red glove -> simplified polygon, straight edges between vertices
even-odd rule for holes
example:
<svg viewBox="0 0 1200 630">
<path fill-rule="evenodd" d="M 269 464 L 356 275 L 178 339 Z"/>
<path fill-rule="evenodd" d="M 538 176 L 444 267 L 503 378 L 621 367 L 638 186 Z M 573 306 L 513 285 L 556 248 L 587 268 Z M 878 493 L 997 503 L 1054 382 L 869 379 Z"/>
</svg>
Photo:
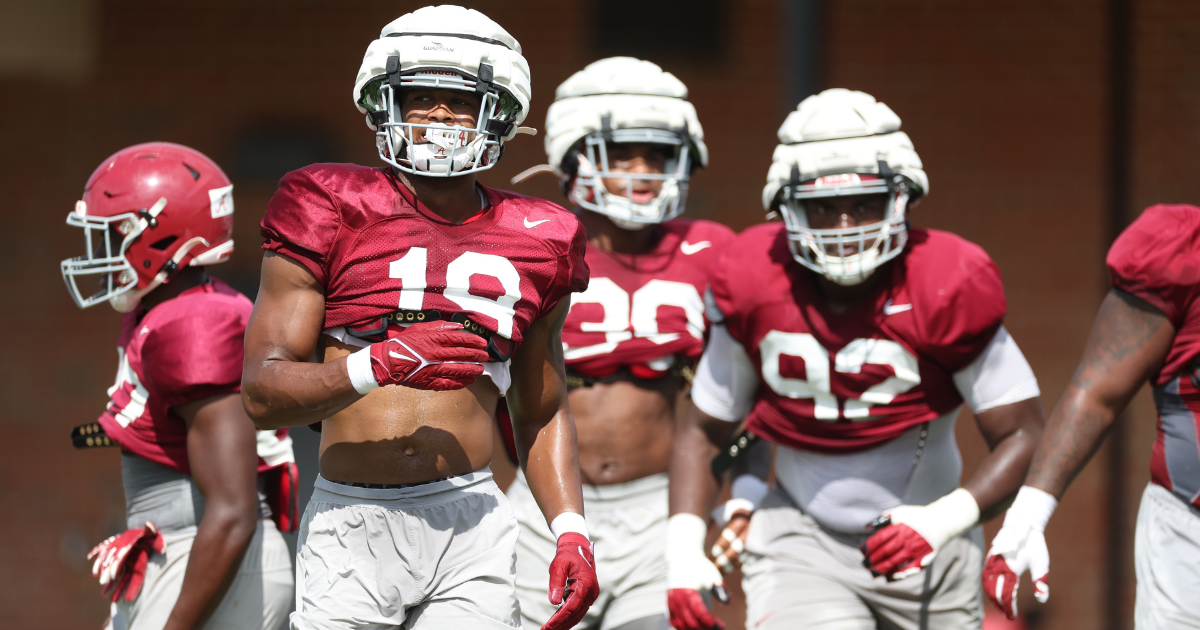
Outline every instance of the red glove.
<svg viewBox="0 0 1200 630">
<path fill-rule="evenodd" d="M 860 548 L 864 555 L 864 566 L 870 570 L 873 576 L 885 576 L 888 581 L 903 579 L 916 574 L 931 563 L 937 552 L 952 540 L 976 525 L 979 519 L 979 507 L 969 491 L 959 488 L 927 505 L 901 505 L 890 510 L 868 526 L 876 529 Z"/>
<path fill-rule="evenodd" d="M 596 572 L 592 544 L 584 535 L 574 532 L 567 532 L 558 537 L 556 554 L 549 568 L 550 581 L 549 600 L 553 605 L 562 605 L 543 626 L 541 630 L 564 630 L 574 627 L 584 616 L 599 594 L 598 578 Z"/>
<path fill-rule="evenodd" d="M 931 561 L 936 552 L 923 536 L 906 524 L 891 524 L 882 526 L 860 547 L 865 557 L 864 564 L 871 572 L 873 576 L 885 576 L 888 581 L 898 580 L 918 572 Z"/>
<path fill-rule="evenodd" d="M 488 361 L 487 343 L 482 337 L 463 331 L 462 324 L 446 321 L 417 323 L 403 329 L 396 336 L 369 346 L 370 371 L 376 385 L 400 384 L 417 389 L 441 391 L 461 389 L 471 384 L 474 378 L 483 374 L 483 363 Z M 348 363 L 352 382 L 356 381 L 356 366 Z M 356 382 L 356 390 L 363 391 Z"/>
<path fill-rule="evenodd" d="M 723 630 L 726 626 L 713 615 L 699 592 L 691 588 L 674 588 L 668 590 L 668 604 L 671 627 L 680 630 Z"/>
<path fill-rule="evenodd" d="M 164 553 L 166 546 L 165 541 L 153 523 L 146 521 L 144 529 L 131 529 L 107 539 L 92 549 L 87 556 L 88 559 L 96 558 L 92 572 L 93 576 L 99 578 L 103 594 L 111 597 L 111 601 L 116 603 L 123 593 L 126 601 L 134 601 L 143 583 L 150 552 Z"/>
</svg>

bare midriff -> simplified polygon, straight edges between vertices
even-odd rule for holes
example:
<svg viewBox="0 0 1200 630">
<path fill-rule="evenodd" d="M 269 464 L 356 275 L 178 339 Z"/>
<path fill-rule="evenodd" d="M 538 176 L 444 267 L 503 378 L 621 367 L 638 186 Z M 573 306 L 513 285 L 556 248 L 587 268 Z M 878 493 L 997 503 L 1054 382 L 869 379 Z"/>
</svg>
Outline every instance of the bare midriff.
<svg viewBox="0 0 1200 630">
<path fill-rule="evenodd" d="M 676 401 L 682 382 L 678 377 L 669 377 L 653 381 L 642 381 L 640 385 L 627 380 L 617 380 L 574 389 L 569 393 L 569 404 L 577 427 L 579 454 L 583 483 L 591 485 L 612 485 L 631 481 L 667 471 L 672 441 Z"/>
<path fill-rule="evenodd" d="M 321 476 L 334 481 L 383 484 L 412 484 L 470 472 L 487 467 L 492 455 L 494 414 L 500 393 L 489 377 L 481 376 L 463 390 L 434 392 L 393 385 L 376 389 L 340 412 L 323 421 L 319 460 Z M 323 362 L 329 362 L 358 350 L 322 334 Z"/>
</svg>

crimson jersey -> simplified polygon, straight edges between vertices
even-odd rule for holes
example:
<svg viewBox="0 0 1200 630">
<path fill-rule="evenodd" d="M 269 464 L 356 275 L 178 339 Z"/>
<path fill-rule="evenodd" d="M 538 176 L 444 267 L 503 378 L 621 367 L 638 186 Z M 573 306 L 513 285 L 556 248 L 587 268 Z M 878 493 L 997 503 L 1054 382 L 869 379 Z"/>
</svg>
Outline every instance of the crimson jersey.
<svg viewBox="0 0 1200 630">
<path fill-rule="evenodd" d="M 610 375 L 622 366 L 649 364 L 650 369 L 666 369 L 658 359 L 677 356 L 690 360 L 699 357 L 703 349 L 706 326 L 702 296 L 706 285 L 708 268 L 713 258 L 735 235 L 728 227 L 708 221 L 677 219 L 658 225 L 662 237 L 649 253 L 632 255 L 603 252 L 594 247 L 587 247 L 586 260 L 592 275 L 587 291 L 573 296 L 570 311 L 564 324 L 562 337 L 567 365 L 581 374 L 598 377 Z"/>
<path fill-rule="evenodd" d="M 171 408 L 189 402 L 222 394 L 239 392 L 244 352 L 243 339 L 252 304 L 249 299 L 219 280 L 213 279 L 208 283 L 192 288 L 148 310 L 140 308 L 123 316 L 118 344 L 119 366 L 116 382 L 109 390 L 110 402 L 98 421 L 108 435 L 119 443 L 123 450 L 183 473 L 191 474 L 187 450 L 187 428 L 183 419 L 171 412 Z M 275 432 L 260 431 L 258 441 L 260 473 L 294 461 L 286 428 Z"/>
<path fill-rule="evenodd" d="M 1200 507 L 1200 347 L 1200 208 L 1188 205 L 1157 205 L 1149 208 L 1117 238 L 1107 256 L 1112 286 L 1141 298 L 1165 314 L 1175 328 L 1175 337 L 1162 367 L 1152 380 L 1154 397 L 1159 414 L 1156 439 L 1152 452 L 1151 467 L 1152 481 L 1170 490 L 1191 504 Z"/>
<path fill-rule="evenodd" d="M 743 345 L 762 380 L 746 428 L 768 440 L 794 448 L 830 452 L 850 452 L 875 446 L 901 435 L 905 430 L 950 412 L 963 402 L 951 377 L 980 355 L 1002 323 L 1007 305 L 998 268 L 980 247 L 947 232 L 910 228 L 907 252 L 876 272 L 882 278 L 874 296 L 839 314 L 829 310 L 818 291 L 815 275 L 792 260 L 783 223 L 767 223 L 747 229 L 714 260 L 710 282 L 713 299 L 731 336 Z"/>
<path fill-rule="evenodd" d="M 285 174 L 261 224 L 265 249 L 289 256 L 307 269 L 325 289 L 325 328 L 368 325 L 397 310 L 437 309 L 444 314 L 470 313 L 475 321 L 507 341 L 513 352 L 519 346 L 524 330 L 570 293 L 587 288 L 588 268 L 584 258 L 586 233 L 575 216 L 554 203 L 505 191 L 483 188 L 489 209 L 465 224 L 454 226 L 424 206 L 388 169 L 346 164 L 318 164 Z"/>
</svg>

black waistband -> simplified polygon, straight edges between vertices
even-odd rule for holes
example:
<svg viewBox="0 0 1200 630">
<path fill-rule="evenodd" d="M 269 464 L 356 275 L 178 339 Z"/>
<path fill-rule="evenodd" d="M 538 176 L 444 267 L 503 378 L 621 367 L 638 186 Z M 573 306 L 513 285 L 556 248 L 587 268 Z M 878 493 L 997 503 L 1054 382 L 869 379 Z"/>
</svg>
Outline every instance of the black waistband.
<svg viewBox="0 0 1200 630">
<path fill-rule="evenodd" d="M 387 490 L 390 489 L 403 489 L 416 487 L 451 479 L 454 475 L 421 482 L 404 484 L 378 484 L 355 482 L 348 482 L 326 479 L 332 483 L 358 488 Z"/>
</svg>

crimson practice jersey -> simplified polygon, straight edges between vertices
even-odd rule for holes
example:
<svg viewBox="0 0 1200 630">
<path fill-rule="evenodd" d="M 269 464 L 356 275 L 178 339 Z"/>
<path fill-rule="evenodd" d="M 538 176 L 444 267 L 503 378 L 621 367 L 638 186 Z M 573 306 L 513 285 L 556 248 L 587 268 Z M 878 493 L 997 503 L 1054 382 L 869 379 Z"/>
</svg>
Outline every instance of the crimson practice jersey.
<svg viewBox="0 0 1200 630">
<path fill-rule="evenodd" d="M 573 296 L 562 337 L 567 365 L 578 373 L 595 377 L 609 376 L 623 366 L 638 366 L 640 375 L 652 376 L 671 366 L 669 358 L 697 359 L 702 352 L 706 327 L 702 296 L 705 288 L 708 268 L 713 258 L 735 236 L 729 228 L 709 221 L 677 219 L 660 225 L 661 238 L 651 252 L 634 255 L 607 253 L 588 246 L 586 259 L 592 275 L 587 291 Z"/>
<path fill-rule="evenodd" d="M 911 228 L 907 252 L 876 272 L 883 277 L 875 296 L 839 314 L 828 309 L 816 286 L 816 275 L 793 261 L 783 223 L 769 223 L 749 228 L 722 252 L 713 264 L 710 284 L 714 301 L 732 337 L 742 343 L 763 382 L 747 421 L 747 429 L 773 442 L 800 449 L 830 452 L 848 452 L 868 448 L 895 438 L 909 428 L 948 413 L 963 402 L 951 377 L 981 354 L 1001 324 L 1007 307 L 998 268 L 981 248 L 949 232 Z"/>
<path fill-rule="evenodd" d="M 111 401 L 98 421 L 108 435 L 119 443 L 123 450 L 183 473 L 190 474 L 186 423 L 171 411 L 172 407 L 217 395 L 240 392 L 244 350 L 243 340 L 252 305 L 249 299 L 219 280 L 213 278 L 209 283 L 189 289 L 147 311 L 140 308 L 123 316 L 118 346 L 119 366 L 116 382 L 108 391 Z M 294 462 L 286 428 L 275 432 L 258 432 L 259 472 Z"/>
<path fill-rule="evenodd" d="M 304 266 L 325 289 L 325 328 L 368 326 L 396 310 L 438 309 L 444 315 L 470 312 L 472 319 L 498 336 L 504 351 L 515 351 L 530 323 L 552 310 L 565 295 L 587 288 L 588 270 L 584 255 L 587 235 L 575 216 L 551 202 L 483 187 L 488 209 L 463 225 L 452 225 L 424 206 L 388 169 L 345 164 L 318 164 L 285 174 L 261 224 L 265 249 L 286 255 Z"/>
<path fill-rule="evenodd" d="M 1141 298 L 1165 314 L 1177 331 L 1163 366 L 1153 379 L 1153 393 L 1159 416 L 1151 463 L 1152 481 L 1170 490 L 1194 506 L 1200 507 L 1200 358 L 1200 208 L 1188 205 L 1157 205 L 1149 208 L 1121 234 L 1110 250 L 1107 259 L 1112 286 Z"/>
</svg>

